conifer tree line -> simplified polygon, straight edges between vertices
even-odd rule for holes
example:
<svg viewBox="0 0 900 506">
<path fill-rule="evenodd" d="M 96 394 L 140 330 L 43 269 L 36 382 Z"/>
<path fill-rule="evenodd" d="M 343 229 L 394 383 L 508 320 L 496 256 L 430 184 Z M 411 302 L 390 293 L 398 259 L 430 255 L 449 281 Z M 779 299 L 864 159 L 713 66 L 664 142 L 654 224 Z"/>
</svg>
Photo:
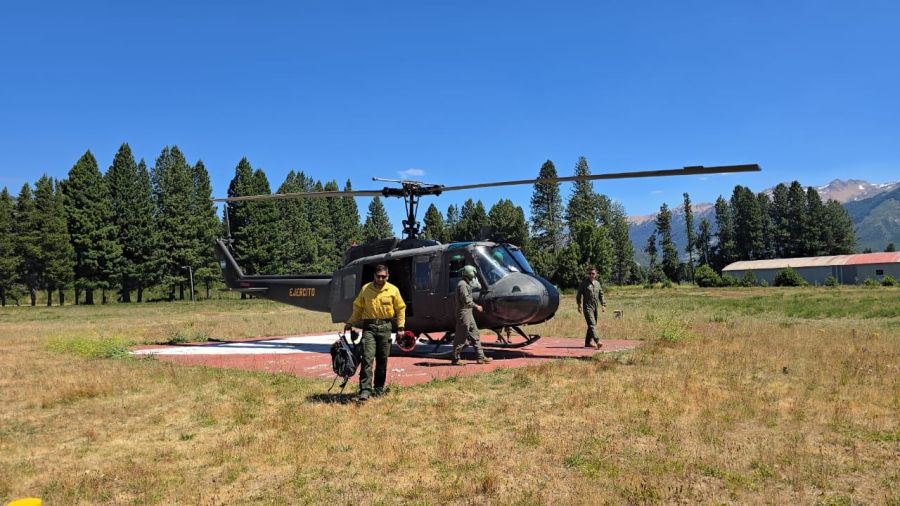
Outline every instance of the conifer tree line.
<svg viewBox="0 0 900 506">
<path fill-rule="evenodd" d="M 211 288 L 222 279 L 214 254 L 215 239 L 226 234 L 225 223 L 216 215 L 209 175 L 201 159 L 191 165 L 177 146 L 163 148 L 151 166 L 135 158 L 127 142 L 121 146 L 109 168 L 103 173 L 89 150 L 72 166 L 67 178 L 58 181 L 44 175 L 33 187 L 26 183 L 14 198 L 5 187 L 0 195 L 0 304 L 27 296 L 33 306 L 38 292 L 46 292 L 47 305 L 65 303 L 65 292 L 74 292 L 74 304 L 105 303 L 111 296 L 122 302 L 145 301 L 148 289 L 162 300 L 188 299 L 189 277 L 192 273 L 197 292 L 209 297 Z M 563 287 L 575 287 L 589 265 L 597 267 L 603 280 L 623 284 L 638 280 L 624 207 L 593 191 L 592 182 L 575 182 L 565 204 L 559 183 L 536 183 L 531 200 L 531 221 L 526 221 L 524 209 L 511 200 L 502 198 L 487 210 L 480 200 L 467 199 L 461 206 L 450 205 L 444 214 L 432 203 L 424 215 L 423 237 L 443 242 L 485 240 L 514 244 L 524 249 L 535 271 Z M 344 252 L 355 244 L 394 236 L 393 227 L 380 197 L 372 198 L 363 221 L 353 197 L 236 202 L 225 205 L 235 257 L 247 274 L 330 273 L 342 264 Z M 227 192 L 230 197 L 273 193 L 265 172 L 245 159 L 239 160 Z M 291 171 L 275 192 L 280 193 L 335 191 L 341 188 L 335 180 L 324 184 L 300 172 Z M 558 176 L 552 160 L 540 167 L 539 178 Z M 590 175 L 587 159 L 580 157 L 574 169 L 577 175 Z M 348 180 L 342 190 L 353 190 Z"/>
<path fill-rule="evenodd" d="M 716 232 L 712 233 L 713 225 L 704 217 L 695 230 L 689 194 L 684 193 L 685 225 L 687 229 L 686 262 L 682 262 L 677 249 L 672 241 L 671 216 L 667 204 L 663 204 L 657 217 L 655 230 L 648 239 L 645 249 L 651 259 L 646 274 L 646 281 L 650 282 L 691 280 L 696 266 L 707 265 L 718 272 L 733 261 L 849 254 L 856 252 L 856 235 L 850 216 L 839 202 L 832 200 L 823 203 L 814 187 L 804 188 L 795 180 L 789 186 L 782 183 L 775 187 L 771 197 L 763 191 L 755 195 L 748 187 L 736 185 L 729 201 L 719 196 L 714 207 Z M 656 257 L 661 249 L 661 261 Z"/>
<path fill-rule="evenodd" d="M 155 289 L 165 299 L 184 298 L 190 273 L 199 287 L 205 287 L 207 297 L 212 286 L 221 277 L 213 252 L 213 241 L 221 227 L 213 202 L 210 180 L 202 161 L 190 165 L 177 147 L 164 148 L 149 170 L 144 160 L 136 161 L 128 144 L 123 143 L 104 174 L 90 150 L 77 160 L 64 179 L 56 180 L 45 175 L 32 186 L 26 182 L 14 199 L 6 187 L 0 193 L 0 304 L 25 296 L 35 306 L 38 292 L 45 291 L 47 306 L 52 305 L 55 292 L 59 305 L 64 304 L 67 291 L 74 291 L 74 304 L 95 304 L 97 294 L 104 304 L 112 294 L 122 302 L 143 301 L 146 290 Z"/>
</svg>

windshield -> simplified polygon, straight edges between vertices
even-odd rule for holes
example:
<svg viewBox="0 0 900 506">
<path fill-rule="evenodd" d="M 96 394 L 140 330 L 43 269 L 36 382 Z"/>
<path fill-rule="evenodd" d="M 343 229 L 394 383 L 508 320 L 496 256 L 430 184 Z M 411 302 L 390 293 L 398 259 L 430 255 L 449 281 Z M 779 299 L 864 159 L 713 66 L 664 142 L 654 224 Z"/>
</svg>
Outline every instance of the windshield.
<svg viewBox="0 0 900 506">
<path fill-rule="evenodd" d="M 507 275 L 512 271 L 517 272 L 520 270 L 512 257 L 502 247 L 494 246 L 496 247 L 477 246 L 473 252 L 475 261 L 479 270 L 489 285 L 492 285 Z"/>
<path fill-rule="evenodd" d="M 507 244 L 503 248 L 507 253 L 515 259 L 515 261 L 521 269 L 523 271 L 530 274 L 534 274 L 534 272 L 521 250 L 521 249 L 513 245 Z"/>
<path fill-rule="evenodd" d="M 517 260 L 517 257 L 503 246 L 477 246 L 474 251 L 475 262 L 489 285 L 492 285 L 511 272 L 531 272 L 531 268 L 526 261 L 524 264 L 527 268 L 522 267 L 523 264 Z M 514 251 L 519 254 L 523 262 L 525 258 L 517 247 Z"/>
</svg>

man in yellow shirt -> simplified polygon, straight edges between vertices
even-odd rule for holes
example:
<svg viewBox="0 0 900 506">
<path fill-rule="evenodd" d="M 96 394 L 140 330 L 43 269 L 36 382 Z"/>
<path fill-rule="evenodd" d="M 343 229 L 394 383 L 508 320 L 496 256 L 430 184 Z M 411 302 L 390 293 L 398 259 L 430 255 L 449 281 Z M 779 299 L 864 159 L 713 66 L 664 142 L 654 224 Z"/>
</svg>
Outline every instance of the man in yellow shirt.
<svg viewBox="0 0 900 506">
<path fill-rule="evenodd" d="M 360 373 L 360 381 L 359 402 L 366 402 L 373 394 L 372 366 L 375 361 L 374 382 L 374 396 L 383 395 L 387 369 L 387 363 L 390 352 L 392 325 L 395 321 L 398 335 L 404 331 L 406 305 L 403 300 L 397 287 L 387 282 L 389 275 L 388 268 L 384 265 L 377 265 L 375 269 L 374 280 L 362 287 L 353 304 L 353 311 L 349 321 L 345 325 L 345 330 L 355 327 L 363 329 L 361 342 L 362 350 L 362 361 Z"/>
</svg>

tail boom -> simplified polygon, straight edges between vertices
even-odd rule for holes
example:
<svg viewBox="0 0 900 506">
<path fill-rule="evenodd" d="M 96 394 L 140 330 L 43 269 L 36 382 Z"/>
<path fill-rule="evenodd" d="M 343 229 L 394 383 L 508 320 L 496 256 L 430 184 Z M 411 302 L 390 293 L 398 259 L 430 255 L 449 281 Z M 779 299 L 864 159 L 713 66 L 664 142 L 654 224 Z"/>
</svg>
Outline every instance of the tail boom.
<svg viewBox="0 0 900 506">
<path fill-rule="evenodd" d="M 223 239 L 217 239 L 216 252 L 226 285 L 229 289 L 308 309 L 313 311 L 330 312 L 330 299 L 331 277 L 326 275 L 244 275 Z"/>
</svg>

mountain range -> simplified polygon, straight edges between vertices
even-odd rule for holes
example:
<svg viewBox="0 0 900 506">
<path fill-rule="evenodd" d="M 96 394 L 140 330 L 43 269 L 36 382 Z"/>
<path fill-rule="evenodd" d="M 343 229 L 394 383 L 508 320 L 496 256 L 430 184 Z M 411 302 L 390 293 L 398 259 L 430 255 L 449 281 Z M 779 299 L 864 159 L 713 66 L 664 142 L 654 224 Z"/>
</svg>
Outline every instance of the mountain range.
<svg viewBox="0 0 900 506">
<path fill-rule="evenodd" d="M 900 181 L 876 184 L 854 179 L 845 180 L 835 179 L 828 184 L 816 188 L 823 202 L 832 199 L 839 201 L 849 213 L 857 232 L 858 251 L 869 248 L 873 251 L 883 251 L 889 242 L 900 247 Z M 635 259 L 645 266 L 649 258 L 643 251 L 649 236 L 654 232 L 656 213 L 647 215 L 629 216 L 629 234 L 635 250 Z M 673 239 L 682 255 L 687 236 L 684 218 L 684 206 L 678 206 L 672 209 L 672 225 Z M 699 229 L 700 220 L 706 217 L 716 230 L 714 205 L 710 203 L 692 204 L 695 229 Z M 762 190 L 770 196 L 775 187 Z"/>
</svg>

